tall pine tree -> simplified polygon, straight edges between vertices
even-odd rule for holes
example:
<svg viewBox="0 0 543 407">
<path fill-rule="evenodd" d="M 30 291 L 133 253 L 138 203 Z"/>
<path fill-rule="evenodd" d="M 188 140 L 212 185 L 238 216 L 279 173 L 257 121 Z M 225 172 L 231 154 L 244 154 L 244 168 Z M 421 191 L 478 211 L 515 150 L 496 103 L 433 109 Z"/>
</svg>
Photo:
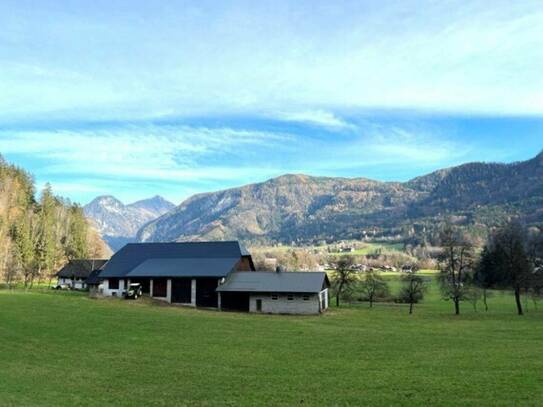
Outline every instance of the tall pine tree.
<svg viewBox="0 0 543 407">
<path fill-rule="evenodd" d="M 35 273 L 40 282 L 44 276 L 49 276 L 52 272 L 55 261 L 55 241 L 56 239 L 54 225 L 55 227 L 55 214 L 56 200 L 52 192 L 50 184 L 46 184 L 42 192 L 39 204 L 37 216 L 36 238 L 35 241 L 36 263 L 37 268 Z"/>
</svg>

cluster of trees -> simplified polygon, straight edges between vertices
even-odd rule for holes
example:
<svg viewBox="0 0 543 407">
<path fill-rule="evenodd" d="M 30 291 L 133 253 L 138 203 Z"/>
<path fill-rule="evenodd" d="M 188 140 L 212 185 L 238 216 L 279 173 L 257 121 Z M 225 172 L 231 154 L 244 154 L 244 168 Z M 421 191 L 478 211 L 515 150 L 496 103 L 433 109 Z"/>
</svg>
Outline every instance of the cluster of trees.
<svg viewBox="0 0 543 407">
<path fill-rule="evenodd" d="M 403 267 L 405 265 L 417 264 L 422 268 L 432 268 L 433 263 L 422 261 L 416 257 L 405 252 L 389 250 L 387 251 L 381 251 L 361 256 L 356 256 L 357 263 L 365 264 L 370 267 L 379 268 L 383 268 L 387 266 L 393 266 L 399 268 Z"/>
<path fill-rule="evenodd" d="M 59 268 L 69 259 L 89 257 L 102 257 L 108 250 L 97 234 L 88 224 L 81 207 L 54 195 L 49 184 L 45 186 L 38 199 L 36 199 L 33 179 L 26 171 L 9 164 L 0 156 L 0 275 L 8 286 L 21 282 L 27 287 L 31 287 L 35 282 L 50 281 Z"/>
<path fill-rule="evenodd" d="M 463 229 L 448 225 L 442 229 L 440 237 L 440 252 L 438 257 L 440 290 L 444 298 L 452 302 L 455 314 L 460 314 L 461 303 L 468 300 L 477 310 L 477 304 L 481 299 L 488 311 L 488 289 L 511 290 L 514 294 L 515 303 L 519 316 L 524 313 L 521 296 L 528 296 L 536 304 L 543 295 L 543 234 L 538 230 L 532 232 L 515 219 L 491 231 L 482 250 Z M 339 306 L 341 298 L 348 300 L 353 298 L 354 293 L 362 294 L 361 299 L 368 301 L 371 307 L 377 298 L 390 298 L 386 278 L 372 271 L 357 273 L 353 267 L 355 259 L 351 256 L 342 256 L 334 262 L 333 288 L 336 298 L 336 305 Z M 402 276 L 400 294 L 393 300 L 410 304 L 409 313 L 413 313 L 413 305 L 422 299 L 427 288 L 425 279 L 413 271 Z"/>
<path fill-rule="evenodd" d="M 513 291 L 518 315 L 524 314 L 521 298 L 521 294 L 530 295 L 535 302 L 541 296 L 543 289 L 543 234 L 539 233 L 530 234 L 528 230 L 517 220 L 513 220 L 491 232 L 481 253 L 477 254 L 477 249 L 468 235 L 450 226 L 444 229 L 441 237 L 442 253 L 440 257 L 440 286 L 445 298 L 452 300 L 456 314 L 460 314 L 460 303 L 464 300 L 470 300 L 474 305 L 481 297 L 487 311 L 487 289 L 509 289 Z"/>
<path fill-rule="evenodd" d="M 406 273 L 401 279 L 401 289 L 399 295 L 395 298 L 391 298 L 389 285 L 385 277 L 379 273 L 374 271 L 368 271 L 363 273 L 361 278 L 359 273 L 354 270 L 355 258 L 352 256 L 340 256 L 333 264 L 335 271 L 333 282 L 333 289 L 336 299 L 336 306 L 340 306 L 340 298 L 351 299 L 357 295 L 360 299 L 368 302 L 371 309 L 375 301 L 381 299 L 392 299 L 395 301 L 409 304 L 409 313 L 412 314 L 414 305 L 422 299 L 427 287 L 423 278 L 417 274 L 415 269 L 410 273 Z"/>
</svg>

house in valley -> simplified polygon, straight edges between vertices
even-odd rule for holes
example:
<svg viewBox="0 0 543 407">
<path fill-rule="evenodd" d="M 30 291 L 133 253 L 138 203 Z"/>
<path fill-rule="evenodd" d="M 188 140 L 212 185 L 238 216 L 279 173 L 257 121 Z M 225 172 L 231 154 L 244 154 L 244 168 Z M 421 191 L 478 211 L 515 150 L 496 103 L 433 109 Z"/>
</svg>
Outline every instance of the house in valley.
<svg viewBox="0 0 543 407">
<path fill-rule="evenodd" d="M 216 241 L 208 242 L 138 243 L 128 244 L 113 255 L 93 281 L 99 286 L 101 295 L 108 296 L 123 296 L 131 283 L 141 283 L 144 295 L 173 304 L 229 310 L 237 310 L 268 313 L 293 313 L 306 314 L 323 312 L 328 306 L 328 290 L 329 282 L 325 273 L 307 272 L 257 272 L 250 254 L 238 241 Z"/>
<path fill-rule="evenodd" d="M 99 271 L 104 266 L 107 261 L 106 259 L 76 259 L 74 260 L 70 260 L 56 275 L 58 279 L 56 287 L 59 288 L 67 288 L 81 290 L 87 289 L 87 279 L 93 271 Z"/>
</svg>

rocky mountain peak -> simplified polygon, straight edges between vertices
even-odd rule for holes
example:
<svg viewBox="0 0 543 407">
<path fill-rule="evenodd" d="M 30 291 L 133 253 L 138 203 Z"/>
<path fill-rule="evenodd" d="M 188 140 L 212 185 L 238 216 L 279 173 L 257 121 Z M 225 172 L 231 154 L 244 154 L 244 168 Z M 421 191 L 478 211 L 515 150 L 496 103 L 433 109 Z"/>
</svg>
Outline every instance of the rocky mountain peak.
<svg viewBox="0 0 543 407">
<path fill-rule="evenodd" d="M 120 200 L 110 195 L 104 195 L 96 198 L 88 204 L 84 206 L 85 215 L 92 220 L 96 228 L 108 243 L 112 249 L 116 250 L 129 241 L 133 241 L 139 228 L 145 224 L 159 217 L 175 207 L 176 206 L 158 195 L 151 198 L 138 201 L 128 205 L 124 205 Z"/>
</svg>

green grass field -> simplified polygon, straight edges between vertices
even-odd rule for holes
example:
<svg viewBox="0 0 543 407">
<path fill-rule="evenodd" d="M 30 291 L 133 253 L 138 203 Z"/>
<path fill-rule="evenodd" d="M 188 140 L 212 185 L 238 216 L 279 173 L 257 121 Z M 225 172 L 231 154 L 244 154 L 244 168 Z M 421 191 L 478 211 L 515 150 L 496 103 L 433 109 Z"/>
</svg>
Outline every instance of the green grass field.
<svg viewBox="0 0 543 407">
<path fill-rule="evenodd" d="M 403 251 L 404 245 L 401 243 L 364 243 L 364 247 L 353 250 L 355 251 L 344 253 L 346 252 L 340 252 L 330 253 L 333 255 L 364 255 L 375 254 L 380 252 L 384 253 L 389 252 Z"/>
<path fill-rule="evenodd" d="M 526 316 L 518 317 L 510 294 L 495 294 L 490 300 L 490 311 L 475 313 L 468 302 L 463 305 L 463 315 L 454 317 L 450 303 L 441 300 L 434 285 L 424 303 L 416 306 L 414 315 L 408 316 L 406 305 L 378 304 L 371 311 L 366 304 L 332 309 L 326 315 L 313 317 L 256 315 L 188 309 L 115 299 L 94 300 L 80 294 L 48 291 L 0 291 L 0 405 L 207 405 L 211 406 L 258 405 L 406 405 L 504 405 L 540 405 L 543 398 L 543 312 L 530 307 Z"/>
</svg>

